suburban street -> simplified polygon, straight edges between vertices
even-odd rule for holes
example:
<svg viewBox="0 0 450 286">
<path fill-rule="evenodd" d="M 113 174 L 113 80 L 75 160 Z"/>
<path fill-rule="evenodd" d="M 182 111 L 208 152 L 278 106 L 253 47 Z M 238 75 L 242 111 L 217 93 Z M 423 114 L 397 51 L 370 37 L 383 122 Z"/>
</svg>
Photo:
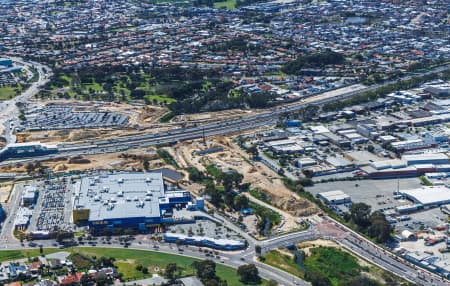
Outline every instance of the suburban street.
<svg viewBox="0 0 450 286">
<path fill-rule="evenodd" d="M 248 263 L 256 263 L 262 278 L 273 279 L 284 285 L 310 285 L 309 283 L 295 276 L 256 260 L 255 245 L 260 245 L 263 253 L 278 248 L 286 247 L 300 242 L 309 241 L 321 238 L 331 240 L 358 256 L 417 285 L 436 286 L 450 285 L 450 282 L 436 275 L 421 269 L 375 244 L 328 217 L 323 217 L 323 222 L 312 224 L 308 230 L 290 233 L 259 242 L 250 236 L 245 235 L 249 243 L 248 248 L 243 251 L 219 251 L 219 259 L 206 256 L 203 251 L 199 251 L 199 247 L 183 245 L 179 246 L 155 241 L 147 235 L 137 235 L 128 248 L 133 249 L 157 251 L 172 254 L 184 255 L 200 259 L 212 259 L 219 263 L 235 268 Z M 115 237 L 108 243 L 100 237 L 91 243 L 82 245 L 84 247 L 105 247 L 124 248 Z M 21 245 L 19 241 L 11 236 L 2 233 L 2 240 L 5 241 L 4 248 L 9 250 L 29 248 L 27 245 Z M 51 240 L 34 241 L 37 245 L 41 245 L 45 248 L 55 247 L 55 243 Z M 232 227 L 231 223 L 224 224 L 243 234 L 243 231 L 236 227 Z"/>
</svg>

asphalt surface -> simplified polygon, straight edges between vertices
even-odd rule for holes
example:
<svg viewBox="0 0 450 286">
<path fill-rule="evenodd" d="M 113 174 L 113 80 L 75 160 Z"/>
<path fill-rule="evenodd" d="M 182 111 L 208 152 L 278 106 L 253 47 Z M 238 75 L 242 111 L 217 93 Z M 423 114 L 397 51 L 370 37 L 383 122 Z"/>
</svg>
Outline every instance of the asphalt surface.
<svg viewBox="0 0 450 286">
<path fill-rule="evenodd" d="M 234 267 L 251 262 L 257 265 L 262 277 L 268 279 L 273 279 L 284 285 L 310 285 L 292 275 L 267 265 L 254 261 L 255 253 L 254 254 L 255 245 L 260 244 L 264 252 L 275 248 L 288 246 L 298 242 L 319 238 L 325 238 L 334 240 L 349 250 L 375 264 L 419 285 L 450 285 L 448 281 L 443 279 L 432 273 L 422 270 L 374 244 L 345 227 L 327 218 L 325 222 L 329 228 L 317 229 L 321 226 L 312 226 L 309 230 L 285 235 L 261 242 L 256 241 L 238 229 L 241 234 L 249 241 L 249 247 L 245 251 L 237 253 L 221 253 L 222 260 L 225 265 Z M 21 162 L 44 160 L 65 156 L 84 154 L 94 154 L 118 151 L 136 147 L 144 147 L 157 144 L 170 143 L 199 138 L 205 136 L 228 134 L 256 128 L 274 123 L 278 116 L 312 105 L 317 105 L 348 98 L 367 92 L 400 80 L 381 84 L 335 96 L 324 97 L 320 95 L 308 98 L 296 103 L 276 108 L 270 111 L 236 120 L 215 123 L 198 127 L 172 130 L 167 132 L 133 137 L 112 139 L 98 142 L 92 141 L 81 144 L 60 144 L 61 153 L 25 159 L 11 163 L 5 162 L 0 165 L 6 165 Z M 40 75 L 39 80 L 30 87 L 27 91 L 10 101 L 0 104 L 0 123 L 6 124 L 9 119 L 18 117 L 17 102 L 23 102 L 39 91 L 39 86 L 45 83 L 50 75 L 44 73 L 42 64 L 33 63 L 38 69 Z M 22 245 L 12 237 L 12 219 L 8 218 L 2 230 L 1 238 L 4 242 L 5 249 L 24 249 Z M 158 251 L 181 254 L 204 259 L 205 255 L 194 247 L 184 247 L 182 251 L 170 245 L 161 244 Z M 14 194 L 7 209 L 11 214 L 17 208 L 20 196 Z M 151 249 L 150 245 L 144 246 L 137 241 L 132 244 L 130 248 L 143 249 Z M 434 69 L 424 74 L 429 74 L 447 70 L 450 65 L 445 65 Z M 45 248 L 53 245 L 51 241 L 39 241 Z M 120 244 L 108 244 L 107 247 L 121 247 Z M 7 135 L 9 142 L 13 142 L 13 135 Z M 412 79 L 411 75 L 400 79 L 405 80 Z M 330 224 L 336 226 L 330 228 Z"/>
<path fill-rule="evenodd" d="M 394 83 L 411 79 L 413 76 L 409 75 L 400 79 L 340 94 L 332 94 L 312 96 L 294 103 L 279 107 L 274 108 L 269 111 L 234 120 L 227 120 L 195 127 L 175 129 L 166 132 L 162 132 L 137 136 L 131 136 L 106 140 L 93 140 L 82 143 L 62 144 L 58 145 L 59 153 L 41 156 L 0 163 L 0 166 L 13 165 L 19 162 L 23 163 L 35 161 L 54 159 L 54 158 L 87 154 L 98 154 L 122 151 L 139 147 L 146 147 L 159 144 L 172 143 L 201 138 L 205 136 L 222 135 L 235 133 L 270 125 L 274 123 L 280 115 L 298 110 L 313 105 L 319 105 L 331 102 L 350 98 L 368 91 L 373 91 L 381 87 Z M 420 75 L 432 74 L 444 71 L 450 68 L 450 65 L 444 65 L 433 69 Z"/>
<path fill-rule="evenodd" d="M 11 58 L 14 62 L 27 67 L 34 66 L 38 72 L 39 76 L 38 80 L 32 83 L 31 86 L 19 95 L 9 100 L 5 101 L 0 101 L 0 125 L 5 125 L 5 134 L 3 134 L 8 144 L 9 143 L 14 143 L 16 139 L 13 131 L 15 126 L 11 126 L 10 121 L 18 123 L 19 110 L 16 103 L 22 103 L 26 102 L 30 98 L 31 98 L 39 92 L 41 86 L 47 83 L 52 75 L 50 71 L 51 69 L 43 65 L 36 62 L 26 62 L 19 58 Z"/>
</svg>

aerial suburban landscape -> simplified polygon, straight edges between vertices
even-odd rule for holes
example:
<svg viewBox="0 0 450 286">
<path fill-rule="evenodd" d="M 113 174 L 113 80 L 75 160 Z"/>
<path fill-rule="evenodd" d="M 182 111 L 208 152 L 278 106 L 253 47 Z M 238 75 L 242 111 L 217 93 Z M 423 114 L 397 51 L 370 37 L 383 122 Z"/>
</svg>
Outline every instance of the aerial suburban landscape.
<svg viewBox="0 0 450 286">
<path fill-rule="evenodd" d="M 441 0 L 0 0 L 0 285 L 75 285 L 296 286 L 373 286 L 450 285 L 450 182 L 450 73 L 450 1 Z"/>
</svg>

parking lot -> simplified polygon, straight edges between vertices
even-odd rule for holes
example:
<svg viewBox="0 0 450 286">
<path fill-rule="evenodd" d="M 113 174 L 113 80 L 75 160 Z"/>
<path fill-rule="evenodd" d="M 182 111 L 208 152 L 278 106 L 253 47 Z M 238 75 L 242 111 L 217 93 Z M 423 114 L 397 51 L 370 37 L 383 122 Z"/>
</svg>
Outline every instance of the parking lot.
<svg viewBox="0 0 450 286">
<path fill-rule="evenodd" d="M 441 226 L 446 223 L 448 216 L 442 212 L 439 208 L 432 208 L 432 209 L 421 211 L 416 213 L 408 214 L 411 219 L 409 220 L 398 222 L 395 225 L 396 230 L 400 231 L 407 229 L 413 232 L 421 231 L 425 229 L 432 228 L 436 228 L 437 226 Z"/>
<path fill-rule="evenodd" d="M 421 186 L 421 181 L 417 178 L 402 178 L 404 179 L 369 180 L 347 181 L 341 181 L 322 183 L 317 183 L 311 187 L 307 187 L 306 190 L 310 192 L 315 196 L 322 192 L 337 190 L 341 190 L 351 197 L 352 202 L 362 202 L 370 205 L 373 211 L 378 210 L 387 210 L 395 208 L 397 206 L 409 204 L 411 202 L 404 200 L 396 200 L 393 196 L 398 187 L 400 190 L 405 189 L 417 188 Z"/>
<path fill-rule="evenodd" d="M 66 211 L 71 209 L 70 202 L 70 189 L 68 189 L 64 180 L 59 180 L 46 181 L 42 189 L 39 194 L 38 200 L 34 209 L 29 228 L 30 230 L 45 231 L 51 231 L 57 229 L 70 229 L 69 218 Z"/>
<path fill-rule="evenodd" d="M 195 223 L 189 224 L 182 224 L 170 226 L 167 232 L 177 233 L 192 236 L 203 236 L 211 238 L 220 239 L 240 239 L 237 233 L 234 232 L 221 225 L 220 225 L 213 221 L 207 220 L 199 220 Z"/>
<path fill-rule="evenodd" d="M 97 110 L 96 108 L 78 109 L 71 105 L 48 105 L 41 107 L 37 107 L 29 109 L 26 115 L 26 119 L 19 128 L 19 130 L 41 130 L 64 129 L 89 128 L 124 126 L 128 123 L 128 116 L 126 115 L 115 112 L 108 112 Z"/>
</svg>

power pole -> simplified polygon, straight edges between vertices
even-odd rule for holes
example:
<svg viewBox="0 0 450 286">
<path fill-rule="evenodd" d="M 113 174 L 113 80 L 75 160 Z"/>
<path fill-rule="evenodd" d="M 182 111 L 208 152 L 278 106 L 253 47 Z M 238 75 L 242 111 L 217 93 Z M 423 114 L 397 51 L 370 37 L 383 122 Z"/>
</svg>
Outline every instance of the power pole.
<svg viewBox="0 0 450 286">
<path fill-rule="evenodd" d="M 202 135 L 204 146 L 207 147 L 206 140 L 205 132 L 205 128 L 203 126 L 202 131 Z"/>
</svg>

